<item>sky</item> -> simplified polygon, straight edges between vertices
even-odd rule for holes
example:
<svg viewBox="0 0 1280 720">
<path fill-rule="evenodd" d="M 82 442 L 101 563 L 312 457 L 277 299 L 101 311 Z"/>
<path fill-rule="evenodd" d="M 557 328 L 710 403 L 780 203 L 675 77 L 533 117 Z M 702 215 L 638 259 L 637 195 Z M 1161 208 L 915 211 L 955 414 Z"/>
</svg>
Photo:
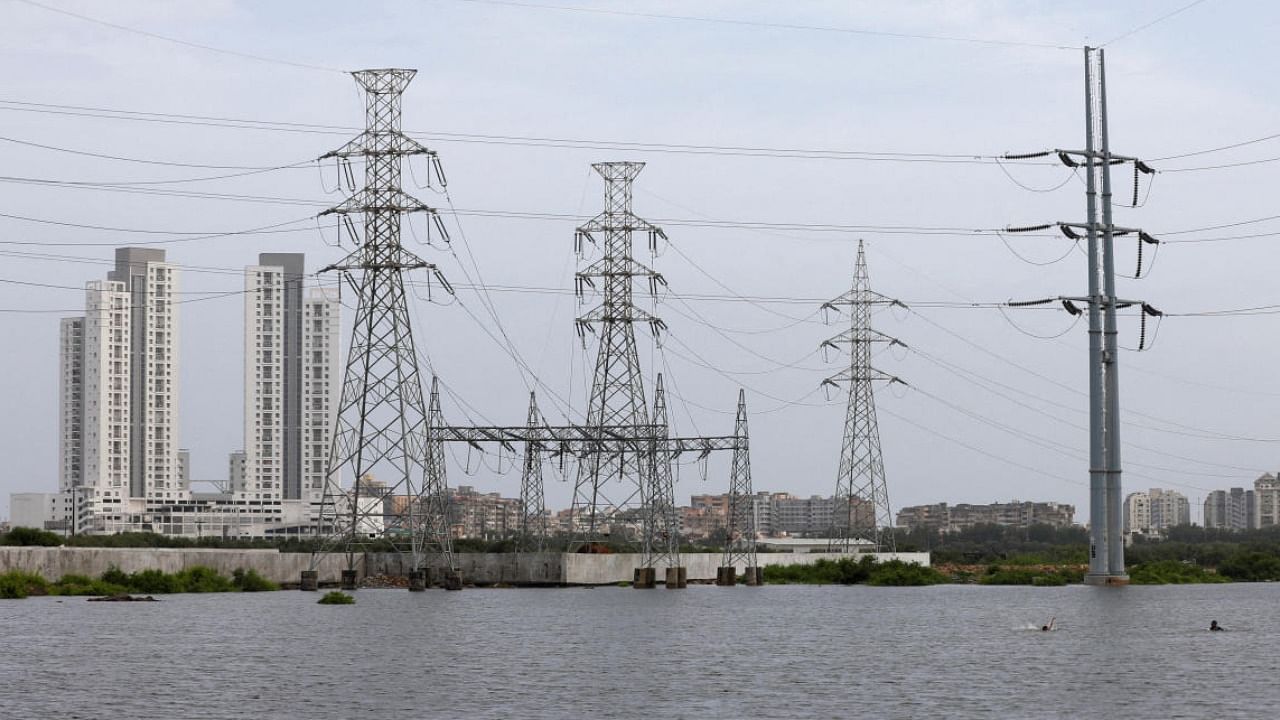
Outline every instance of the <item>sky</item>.
<svg viewBox="0 0 1280 720">
<path fill-rule="evenodd" d="M 228 454 L 243 447 L 242 270 L 261 252 L 305 252 L 312 271 L 342 257 L 332 225 L 310 219 L 342 198 L 333 166 L 308 162 L 351 138 L 363 121 L 363 98 L 346 70 L 376 66 L 418 69 L 404 96 L 404 128 L 440 154 L 449 194 L 418 188 L 426 169 L 417 162 L 405 188 L 447 214 L 452 245 L 428 244 L 420 218 L 407 228 L 407 243 L 459 287 L 455 299 L 423 284 L 410 305 L 420 348 L 448 388 L 443 411 L 452 423 L 522 424 L 531 387 L 550 421 L 581 416 L 594 348 L 583 349 L 571 319 L 591 306 L 573 297 L 573 273 L 593 256 L 574 256 L 574 226 L 598 212 L 604 199 L 592 161 L 645 161 L 635 185 L 635 212 L 668 230 L 656 257 L 638 242 L 638 256 L 664 274 L 671 289 L 644 304 L 669 324 L 660 346 L 641 332 L 647 391 L 663 371 L 677 433 L 730 434 L 738 388 L 748 400 L 754 488 L 808 495 L 833 493 L 845 412 L 844 395 L 819 389 L 842 362 L 816 348 L 847 327 L 848 315 L 824 317 L 819 304 L 849 289 L 858 240 L 864 240 L 874 289 L 909 306 L 877 313 L 874 327 L 908 345 L 877 354 L 875 367 L 908 383 L 876 390 L 890 505 L 1027 500 L 1069 502 L 1087 520 L 1086 327 L 1061 310 L 996 309 L 994 302 L 1085 294 L 1085 257 L 1068 238 L 967 231 L 1085 219 L 1084 183 L 1063 165 L 994 162 L 1001 153 L 1084 147 L 1083 45 L 1106 45 L 1112 152 L 1146 158 L 1159 170 L 1131 209 L 1132 174 L 1116 170 L 1116 222 L 1171 241 L 1145 253 L 1142 279 L 1120 278 L 1118 294 L 1170 313 L 1147 327 L 1143 352 L 1137 315 L 1122 316 L 1120 370 L 1126 489 L 1178 489 L 1198 508 L 1208 491 L 1246 485 L 1279 465 L 1275 314 L 1204 315 L 1194 313 L 1279 305 L 1274 279 L 1280 223 L 1273 192 L 1280 138 L 1175 158 L 1280 134 L 1280 78 L 1273 72 L 1280 5 L 1239 0 L 1096 2 L 567 2 L 462 0 L 315 2 L 0 0 L 0 278 L 1 518 L 11 493 L 57 488 L 58 320 L 82 312 L 84 282 L 105 277 L 114 247 L 155 241 L 182 270 L 180 445 L 190 449 L 195 480 L 225 479 Z M 516 495 L 521 478 L 513 458 L 454 449 L 448 482 Z M 676 498 L 728 489 L 727 456 L 702 467 L 683 457 Z M 1134 240 L 1116 242 L 1119 272 L 1131 276 L 1137 264 Z M 549 475 L 548 505 L 567 507 L 572 484 Z M 285 223 L 287 232 L 199 237 Z M 225 120 L 270 121 L 268 129 Z"/>
</svg>

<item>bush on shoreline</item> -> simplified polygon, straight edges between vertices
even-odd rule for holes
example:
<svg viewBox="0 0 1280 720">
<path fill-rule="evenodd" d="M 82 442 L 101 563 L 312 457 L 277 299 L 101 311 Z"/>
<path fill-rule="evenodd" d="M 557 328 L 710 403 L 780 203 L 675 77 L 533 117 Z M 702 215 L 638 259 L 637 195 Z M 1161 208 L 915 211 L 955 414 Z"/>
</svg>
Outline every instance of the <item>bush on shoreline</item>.
<svg viewBox="0 0 1280 720">
<path fill-rule="evenodd" d="M 1198 565 L 1171 560 L 1162 560 L 1133 565 L 1128 570 L 1131 584 L 1142 585 L 1219 583 L 1230 582 L 1230 579 L 1219 574 L 1210 572 Z"/>
<path fill-rule="evenodd" d="M 55 582 L 48 581 L 40 575 L 23 571 L 11 571 L 0 575 L 0 599 L 21 599 L 31 596 L 49 595 L 64 596 L 107 596 L 133 593 L 146 594 L 249 592 L 279 590 L 279 585 L 269 581 L 253 570 L 237 569 L 230 578 L 220 575 L 213 569 L 202 566 L 194 566 L 172 574 L 150 569 L 128 574 L 113 566 L 96 579 L 76 574 L 67 575 Z"/>
<path fill-rule="evenodd" d="M 938 584 L 948 582 L 947 577 L 930 567 L 894 560 L 878 563 L 873 557 L 865 556 L 858 560 L 847 558 L 834 560 L 821 559 L 810 565 L 770 565 L 763 567 L 764 579 L 767 584 L 838 584 L 842 585 L 865 584 L 876 586 L 918 586 Z"/>
</svg>

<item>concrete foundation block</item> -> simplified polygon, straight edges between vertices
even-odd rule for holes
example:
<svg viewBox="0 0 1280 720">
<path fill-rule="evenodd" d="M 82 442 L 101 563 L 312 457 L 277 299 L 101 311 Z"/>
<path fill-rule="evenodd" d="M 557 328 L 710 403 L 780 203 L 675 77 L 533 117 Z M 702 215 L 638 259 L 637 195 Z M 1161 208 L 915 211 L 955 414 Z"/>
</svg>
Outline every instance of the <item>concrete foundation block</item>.
<svg viewBox="0 0 1280 720">
<path fill-rule="evenodd" d="M 444 576 L 443 583 L 445 590 L 454 591 L 459 591 L 463 589 L 463 580 L 461 570 L 457 568 L 450 568 L 444 572 Z"/>
<path fill-rule="evenodd" d="M 670 567 L 666 569 L 666 587 L 669 589 L 682 589 L 687 587 L 687 568 L 682 566 Z"/>
<path fill-rule="evenodd" d="M 303 591 L 318 591 L 319 587 L 318 582 L 318 571 L 310 570 L 303 570 L 301 574 L 299 589 Z"/>
<path fill-rule="evenodd" d="M 749 566 L 745 568 L 745 581 L 747 586 L 761 586 L 764 584 L 763 573 L 763 568 L 758 566 Z"/>
<path fill-rule="evenodd" d="M 733 587 L 736 583 L 736 569 L 732 566 L 721 566 L 717 568 L 716 581 L 716 586 L 727 587 Z"/>
<path fill-rule="evenodd" d="M 645 568 L 641 567 L 634 570 L 633 588 L 638 589 L 652 589 L 656 587 L 656 569 L 651 567 Z"/>
<path fill-rule="evenodd" d="M 357 590 L 357 570 L 345 569 L 341 571 L 341 581 L 340 586 L 342 590 Z"/>
<path fill-rule="evenodd" d="M 408 574 L 408 589 L 412 592 L 421 592 L 426 590 L 426 572 L 419 570 L 417 571 L 410 571 Z"/>
</svg>

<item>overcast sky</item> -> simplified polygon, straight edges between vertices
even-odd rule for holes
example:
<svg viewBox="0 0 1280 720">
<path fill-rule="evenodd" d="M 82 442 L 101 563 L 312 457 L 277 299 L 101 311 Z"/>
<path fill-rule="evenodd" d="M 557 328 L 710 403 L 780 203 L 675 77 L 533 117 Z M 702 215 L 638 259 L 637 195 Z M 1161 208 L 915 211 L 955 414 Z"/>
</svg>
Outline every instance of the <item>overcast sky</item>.
<svg viewBox="0 0 1280 720">
<path fill-rule="evenodd" d="M 953 305 L 1085 293 L 1085 261 L 1066 239 L 874 231 L 815 231 L 795 223 L 977 229 L 1085 219 L 1083 185 L 1062 166 L 883 161 L 773 153 L 752 157 L 618 146 L 638 143 L 986 156 L 1083 144 L 1083 52 L 1070 48 L 1107 41 L 1113 152 L 1159 159 L 1280 133 L 1275 44 L 1280 6 L 1266 2 L 1207 0 L 1126 37 L 1119 37 L 1188 4 L 1185 0 L 1114 2 L 598 2 L 551 7 L 512 2 L 175 2 L 40 0 L 47 5 L 121 26 L 263 59 L 182 45 L 51 11 L 20 0 L 0 0 L 0 213 L 53 222 L 148 231 L 129 233 L 0 218 L 0 399 L 0 517 L 7 515 L 9 491 L 53 491 L 57 483 L 58 318 L 82 312 L 84 282 L 105 277 L 113 247 L 189 233 L 219 233 L 301 220 L 340 200 L 332 167 L 315 165 L 206 181 L 124 187 L 243 196 L 215 198 L 30 183 L 30 179 L 106 183 L 188 179 L 245 172 L 129 162 L 24 145 L 16 141 L 122 158 L 234 168 L 287 166 L 313 159 L 354 135 L 111 119 L 29 103 L 349 127 L 363 124 L 363 101 L 352 78 L 330 69 L 400 66 L 420 70 L 404 97 L 404 126 L 441 154 L 451 198 L 408 186 L 430 205 L 461 209 L 452 251 L 407 242 L 460 287 L 456 303 L 413 301 L 417 337 L 435 369 L 482 423 L 522 424 L 530 379 L 492 337 L 501 335 L 472 285 L 478 272 L 490 287 L 559 288 L 567 292 L 493 291 L 496 312 L 518 353 L 563 402 L 539 393 L 548 419 L 562 421 L 564 402 L 581 414 L 588 364 L 573 327 L 573 227 L 602 207 L 602 185 L 588 165 L 603 160 L 641 160 L 634 210 L 666 228 L 672 241 L 650 260 L 671 285 L 655 307 L 671 328 L 660 351 L 641 338 L 648 390 L 656 369 L 666 372 L 678 432 L 728 434 L 738 387 L 748 390 L 755 489 L 829 495 L 834 489 L 845 407 L 816 388 L 841 365 L 814 351 L 848 316 L 824 327 L 817 301 L 848 289 L 858 238 L 865 239 L 873 286 L 914 308 L 879 313 L 876 327 L 913 348 L 882 352 L 876 367 L 911 383 L 876 394 L 891 505 L 1052 499 L 1077 504 L 1077 520 L 1087 520 L 1086 329 L 1063 312 L 958 308 Z M 1147 351 L 1121 353 L 1126 489 L 1176 488 L 1198 504 L 1209 490 L 1244 485 L 1277 465 L 1276 316 L 1167 317 Z M 1139 281 L 1121 279 L 1119 294 L 1176 313 L 1275 305 L 1278 220 L 1186 233 L 1276 215 L 1274 184 L 1279 162 L 1158 174 L 1139 208 L 1118 207 L 1116 221 L 1168 239 L 1233 239 L 1167 244 Z M 191 301 L 181 306 L 181 437 L 197 479 L 225 478 L 228 453 L 242 448 L 242 296 L 202 294 L 243 289 L 238 271 L 264 252 L 305 252 L 313 270 L 342 256 L 311 223 L 299 222 L 284 232 L 164 243 Z M 515 495 L 520 478 L 510 459 L 458 452 L 448 481 Z M 1166 171 L 1280 157 L 1280 139 L 1152 164 Z M 704 483 L 695 464 L 681 467 L 678 497 L 727 489 L 727 458 L 715 458 Z M 1118 267 L 1131 276 L 1137 262 L 1132 240 L 1117 243 Z M 548 504 L 566 506 L 572 488 L 548 476 Z M 1122 321 L 1120 344 L 1135 349 L 1140 327 L 1132 314 Z M 1131 201 L 1132 176 L 1116 172 L 1117 200 Z M 554 214 L 554 218 L 476 216 L 474 211 Z M 469 421 L 452 396 L 444 405 L 450 422 Z M 535 145 L 528 138 L 598 141 Z M 710 218 L 736 227 L 689 225 Z"/>
</svg>

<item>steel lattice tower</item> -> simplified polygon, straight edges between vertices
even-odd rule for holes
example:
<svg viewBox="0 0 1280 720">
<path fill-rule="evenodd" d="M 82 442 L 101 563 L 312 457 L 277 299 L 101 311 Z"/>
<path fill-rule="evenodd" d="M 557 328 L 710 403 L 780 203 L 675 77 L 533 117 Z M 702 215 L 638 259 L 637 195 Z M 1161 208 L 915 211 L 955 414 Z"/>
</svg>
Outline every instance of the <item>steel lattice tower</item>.
<svg viewBox="0 0 1280 720">
<path fill-rule="evenodd" d="M 547 523 L 543 480 L 541 432 L 541 419 L 534 392 L 530 392 L 530 403 L 526 426 L 529 438 L 525 444 L 525 449 L 520 496 L 521 510 L 522 515 L 518 532 L 517 547 L 518 551 L 532 551 L 539 552 L 543 549 L 547 534 Z"/>
<path fill-rule="evenodd" d="M 591 166 L 605 180 L 605 207 L 603 212 L 577 229 L 575 240 L 579 248 L 584 240 L 602 247 L 602 257 L 575 275 L 579 295 L 589 286 L 601 290 L 601 304 L 576 319 L 580 333 L 591 330 L 598 334 L 599 344 L 585 426 L 600 438 L 612 433 L 619 439 L 597 441 L 579 458 L 570 520 L 578 546 L 604 541 L 606 525 L 613 526 L 620 512 L 639 507 L 644 518 L 644 567 L 652 567 L 663 561 L 678 565 L 678 528 L 673 513 L 655 516 L 651 506 L 664 503 L 674 508 L 674 497 L 656 497 L 670 493 L 669 486 L 656 493 L 658 438 L 653 438 L 646 403 L 634 329 L 635 323 L 648 323 L 655 332 L 664 327 L 661 320 L 633 304 L 633 285 L 635 278 L 646 278 L 652 288 L 663 282 L 660 275 L 634 259 L 632 237 L 635 230 L 648 233 L 651 243 L 664 236 L 663 231 L 632 213 L 632 182 L 645 165 L 638 162 L 604 162 Z"/>
<path fill-rule="evenodd" d="M 422 268 L 435 273 L 437 269 L 401 245 L 401 215 L 412 212 L 428 214 L 439 231 L 443 231 L 434 210 L 401 190 L 402 160 L 418 154 L 429 158 L 436 181 L 445 183 L 435 153 L 401 133 L 401 94 L 417 71 L 402 69 L 374 69 L 351 73 L 366 93 L 366 131 L 342 147 L 323 156 L 345 164 L 356 158 L 365 162 L 364 187 L 342 203 L 320 215 L 363 215 L 363 236 L 357 247 L 341 262 L 324 269 L 339 271 L 359 294 L 319 517 L 318 533 L 347 554 L 349 579 L 344 573 L 344 584 L 354 583 L 355 554 L 373 541 L 390 542 L 411 553 L 413 571 L 423 571 L 428 553 L 443 553 L 446 568 L 452 568 L 452 551 L 445 511 L 447 498 L 441 445 L 429 439 L 431 419 L 423 394 L 414 339 L 405 296 L 404 273 Z M 401 510 L 390 512 L 385 503 L 402 497 Z M 439 426 L 438 403 L 433 386 L 432 411 Z M 344 475 L 354 480 L 350 490 L 342 488 Z M 367 494 L 375 485 L 367 480 L 379 482 L 377 495 Z"/>
<path fill-rule="evenodd" d="M 836 486 L 830 545 L 833 552 L 855 552 L 858 543 L 872 543 L 876 551 L 895 551 L 888 491 L 881 450 L 873 387 L 874 381 L 901 382 L 898 378 L 882 373 L 871 366 L 871 346 L 881 342 L 901 345 L 899 341 L 871 328 L 872 308 L 877 305 L 901 304 L 871 290 L 863 243 L 859 241 L 852 290 L 822 306 L 831 309 L 848 306 L 851 318 L 850 329 L 824 342 L 822 346 L 834 348 L 847 343 L 850 347 L 850 363 L 847 369 L 823 382 L 830 386 L 848 382 L 848 401 L 842 448 Z"/>
<path fill-rule="evenodd" d="M 740 389 L 736 415 L 729 496 L 726 520 L 727 537 L 722 567 L 733 567 L 741 563 L 750 571 L 757 567 L 757 519 L 755 515 L 755 501 L 751 476 L 745 391 Z"/>
</svg>

